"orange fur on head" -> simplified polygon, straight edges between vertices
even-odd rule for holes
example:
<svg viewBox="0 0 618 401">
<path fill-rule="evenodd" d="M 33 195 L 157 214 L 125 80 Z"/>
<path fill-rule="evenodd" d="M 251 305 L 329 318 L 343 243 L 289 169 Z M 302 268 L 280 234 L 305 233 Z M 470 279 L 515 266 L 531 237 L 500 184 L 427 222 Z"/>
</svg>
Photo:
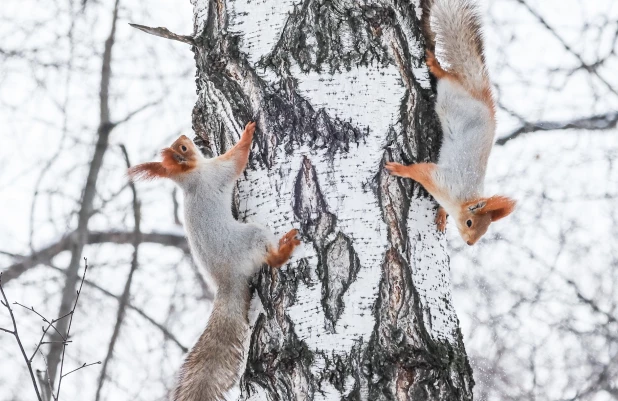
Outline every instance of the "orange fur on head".
<svg viewBox="0 0 618 401">
<path fill-rule="evenodd" d="M 508 197 L 500 196 L 493 196 L 489 198 L 481 198 L 464 203 L 461 207 L 461 211 L 458 217 L 457 225 L 461 236 L 468 245 L 472 245 L 485 234 L 490 224 L 510 214 L 514 209 L 516 202 Z"/>
<path fill-rule="evenodd" d="M 182 173 L 188 172 L 196 168 L 199 160 L 199 150 L 188 137 L 182 135 L 168 148 L 161 150 L 162 162 L 152 162 L 140 164 L 129 169 L 128 174 L 132 180 L 163 178 L 170 178 Z"/>
<path fill-rule="evenodd" d="M 507 197 L 503 196 L 496 195 L 487 199 L 484 207 L 482 208 L 481 213 L 489 213 L 491 217 L 491 221 L 494 222 L 503 218 L 509 215 L 514 209 L 516 205 L 516 201 Z"/>
</svg>

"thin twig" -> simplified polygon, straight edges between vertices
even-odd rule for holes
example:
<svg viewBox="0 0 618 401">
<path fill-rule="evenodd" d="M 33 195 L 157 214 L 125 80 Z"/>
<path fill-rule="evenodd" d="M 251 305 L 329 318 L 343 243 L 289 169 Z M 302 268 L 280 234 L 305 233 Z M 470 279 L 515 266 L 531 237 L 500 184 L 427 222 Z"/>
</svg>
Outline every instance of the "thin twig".
<svg viewBox="0 0 618 401">
<path fill-rule="evenodd" d="M 65 344 L 65 345 L 72 342 L 73 341 L 47 341 L 45 342 L 41 342 L 41 344 L 51 344 L 56 343 Z"/>
<path fill-rule="evenodd" d="M 75 310 L 81 293 L 84 281 L 88 267 L 87 258 L 84 258 L 85 266 L 79 288 L 77 292 L 74 304 L 71 312 L 66 334 L 66 341 L 70 336 L 70 332 L 71 328 Z M 60 363 L 60 373 L 59 377 L 58 386 L 56 390 L 56 395 L 55 399 L 58 399 L 60 393 L 61 385 L 63 377 L 63 369 L 67 343 L 65 341 L 62 346 L 62 353 Z"/>
<path fill-rule="evenodd" d="M 45 364 L 46 368 L 46 376 L 45 378 L 41 378 L 40 376 L 39 380 L 47 381 L 48 390 L 48 394 L 46 394 L 46 399 L 49 399 L 49 396 L 53 397 L 55 401 L 57 399 L 56 398 L 53 392 L 53 390 L 49 377 L 49 367 L 46 359 L 42 351 L 38 350 Z"/>
<path fill-rule="evenodd" d="M 112 123 L 115 127 L 126 122 L 143 111 L 155 105 L 159 104 L 162 100 L 163 99 L 160 99 L 155 101 L 149 102 L 130 112 L 124 117 L 121 119 Z"/>
<path fill-rule="evenodd" d="M 41 317 L 44 322 L 47 323 L 60 335 L 62 339 L 66 341 L 66 339 L 57 329 L 53 324 L 72 314 L 72 312 L 70 312 L 58 318 L 51 321 L 51 322 L 47 320 L 44 316 L 39 313 L 32 307 L 27 307 L 17 302 L 13 303 L 24 308 L 29 311 L 31 311 L 38 315 L 40 317 Z M 48 327 L 47 331 L 50 328 Z"/>
<path fill-rule="evenodd" d="M 68 376 L 70 374 L 79 370 L 93 365 L 100 364 L 101 364 L 101 361 L 97 361 L 89 364 L 84 363 L 83 365 L 77 368 L 62 375 L 61 378 L 64 377 Z"/>
<path fill-rule="evenodd" d="M 20 350 L 28 368 L 31 378 L 38 400 L 43 401 L 42 400 L 32 367 L 31 363 L 26 354 L 18 332 L 16 321 L 14 315 L 2 286 L 2 274 L 0 271 L 0 291 L 2 294 L 3 300 L 2 304 L 8 309 L 13 325 L 13 330 L 11 334 L 14 336 L 19 346 Z M 6 332 L 11 332 L 5 329 L 4 329 L 2 330 Z"/>
</svg>

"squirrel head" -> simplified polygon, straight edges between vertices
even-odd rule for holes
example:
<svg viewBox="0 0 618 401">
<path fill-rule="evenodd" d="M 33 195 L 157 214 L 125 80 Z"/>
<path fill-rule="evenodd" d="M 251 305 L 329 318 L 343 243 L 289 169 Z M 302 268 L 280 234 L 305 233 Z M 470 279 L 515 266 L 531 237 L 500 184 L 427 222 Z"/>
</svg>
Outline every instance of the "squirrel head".
<svg viewBox="0 0 618 401">
<path fill-rule="evenodd" d="M 171 146 L 162 150 L 161 154 L 163 159 L 162 164 L 165 169 L 169 171 L 170 175 L 174 175 L 192 170 L 197 166 L 199 158 L 201 157 L 199 151 L 192 141 L 186 135 L 181 135 Z"/>
<path fill-rule="evenodd" d="M 516 201 L 504 196 L 493 196 L 489 198 L 483 198 L 464 203 L 457 218 L 457 225 L 461 238 L 469 245 L 473 245 L 485 234 L 490 224 L 510 214 L 515 209 Z"/>
<path fill-rule="evenodd" d="M 161 150 L 162 162 L 153 162 L 140 164 L 130 168 L 128 172 L 129 177 L 134 180 L 143 179 L 166 178 L 174 178 L 180 174 L 188 172 L 196 168 L 202 155 L 192 141 L 186 135 L 182 135 L 169 147 Z"/>
</svg>

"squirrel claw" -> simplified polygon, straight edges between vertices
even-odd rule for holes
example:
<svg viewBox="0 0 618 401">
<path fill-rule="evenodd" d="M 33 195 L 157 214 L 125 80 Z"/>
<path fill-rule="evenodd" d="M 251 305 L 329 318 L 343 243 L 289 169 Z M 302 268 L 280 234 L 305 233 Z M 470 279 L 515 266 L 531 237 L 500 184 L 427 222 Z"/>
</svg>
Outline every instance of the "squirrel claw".
<svg viewBox="0 0 618 401">
<path fill-rule="evenodd" d="M 286 244 L 290 243 L 294 245 L 295 246 L 300 244 L 300 240 L 296 239 L 296 235 L 298 234 L 298 230 L 296 229 L 292 229 L 287 233 L 280 239 L 279 244 L 280 247 Z"/>
<path fill-rule="evenodd" d="M 253 135 L 254 131 L 255 131 L 256 125 L 255 121 L 249 121 L 246 125 L 244 130 L 245 130 L 246 133 L 250 135 Z"/>
<path fill-rule="evenodd" d="M 447 219 L 448 215 L 444 209 L 440 207 L 438 210 L 435 220 L 435 222 L 437 226 L 438 231 L 444 233 L 446 230 Z"/>
<path fill-rule="evenodd" d="M 267 257 L 266 262 L 269 265 L 274 268 L 280 267 L 287 262 L 293 252 L 295 247 L 301 244 L 300 240 L 296 238 L 298 231 L 297 229 L 293 229 L 285 234 L 279 241 L 279 246 L 277 250 L 271 249 Z"/>
<path fill-rule="evenodd" d="M 394 162 L 387 162 L 385 165 L 385 169 L 389 171 L 391 175 L 399 176 L 403 176 L 403 169 L 407 166 L 404 166 L 398 163 Z"/>
</svg>

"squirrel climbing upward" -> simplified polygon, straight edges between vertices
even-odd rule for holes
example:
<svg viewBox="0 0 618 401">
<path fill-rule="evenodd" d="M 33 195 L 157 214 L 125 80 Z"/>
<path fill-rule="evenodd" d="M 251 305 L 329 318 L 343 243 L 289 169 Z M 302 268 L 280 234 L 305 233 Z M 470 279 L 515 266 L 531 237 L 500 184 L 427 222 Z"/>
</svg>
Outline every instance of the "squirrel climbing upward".
<svg viewBox="0 0 618 401">
<path fill-rule="evenodd" d="M 427 46 L 426 60 L 429 70 L 437 79 L 437 96 L 435 108 L 443 130 L 443 139 L 437 163 L 419 163 L 406 166 L 391 161 L 384 166 L 393 175 L 410 178 L 421 184 L 440 203 L 435 221 L 439 230 L 444 232 L 448 213 L 454 217 L 461 236 L 468 245 L 473 245 L 488 230 L 489 224 L 511 214 L 517 202 L 505 196 L 483 197 L 483 189 L 488 159 L 494 140 L 496 123 L 495 116 L 495 107 L 485 61 L 480 21 L 475 5 L 469 0 L 424 0 L 422 20 Z M 443 65 L 438 62 L 435 55 L 436 39 L 438 44 Z"/>
<path fill-rule="evenodd" d="M 243 343 L 248 333 L 248 313 L 250 298 L 249 280 L 265 262 L 272 267 L 279 267 L 286 263 L 294 249 L 301 242 L 296 238 L 297 230 L 291 230 L 275 244 L 273 235 L 265 228 L 256 224 L 245 224 L 234 219 L 231 210 L 232 195 L 234 184 L 246 167 L 256 123 L 250 122 L 246 126 L 241 138 L 235 146 L 223 155 L 212 159 L 205 159 L 190 139 L 183 135 L 162 152 L 162 162 L 149 162 L 132 167 L 127 174 L 134 179 L 170 178 L 184 191 L 185 226 L 189 244 L 196 262 L 211 275 L 217 286 L 217 290 L 213 309 L 206 328 L 182 365 L 177 384 L 172 395 L 173 401 L 219 401 L 236 381 L 243 354 Z"/>
</svg>

